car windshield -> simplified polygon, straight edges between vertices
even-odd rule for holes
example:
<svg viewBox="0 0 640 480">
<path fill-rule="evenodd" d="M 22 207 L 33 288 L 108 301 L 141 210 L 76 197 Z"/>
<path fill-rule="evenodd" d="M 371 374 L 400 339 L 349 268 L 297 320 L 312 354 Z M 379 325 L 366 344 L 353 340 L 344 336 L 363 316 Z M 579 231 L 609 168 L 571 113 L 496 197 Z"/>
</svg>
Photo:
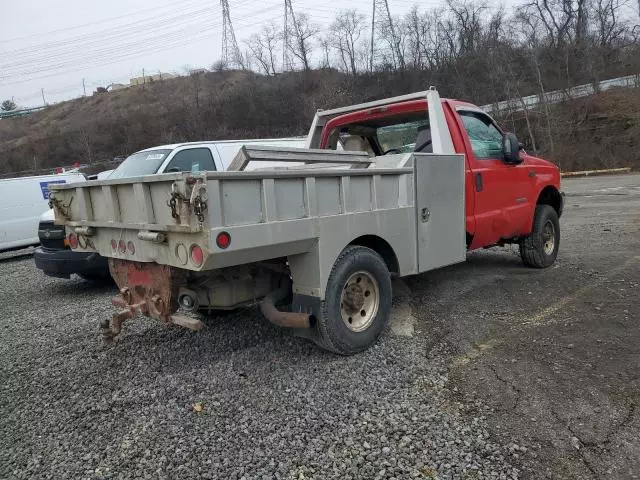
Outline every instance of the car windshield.
<svg viewBox="0 0 640 480">
<path fill-rule="evenodd" d="M 109 179 L 118 179 L 155 174 L 167 156 L 172 151 L 169 149 L 155 149 L 153 150 L 148 150 L 135 153 L 126 158 L 109 176 Z"/>
</svg>

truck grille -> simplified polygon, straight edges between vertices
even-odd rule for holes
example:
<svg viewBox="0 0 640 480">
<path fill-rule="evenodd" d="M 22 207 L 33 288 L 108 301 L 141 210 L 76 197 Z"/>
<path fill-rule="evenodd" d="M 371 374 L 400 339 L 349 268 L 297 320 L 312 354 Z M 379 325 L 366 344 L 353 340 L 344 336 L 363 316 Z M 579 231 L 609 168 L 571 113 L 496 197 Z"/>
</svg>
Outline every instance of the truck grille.
<svg viewBox="0 0 640 480">
<path fill-rule="evenodd" d="M 64 249 L 65 247 L 64 241 L 65 237 L 65 231 L 64 226 L 56 225 L 51 221 L 44 222 L 39 222 L 38 235 L 41 245 L 46 248 L 55 249 Z"/>
</svg>

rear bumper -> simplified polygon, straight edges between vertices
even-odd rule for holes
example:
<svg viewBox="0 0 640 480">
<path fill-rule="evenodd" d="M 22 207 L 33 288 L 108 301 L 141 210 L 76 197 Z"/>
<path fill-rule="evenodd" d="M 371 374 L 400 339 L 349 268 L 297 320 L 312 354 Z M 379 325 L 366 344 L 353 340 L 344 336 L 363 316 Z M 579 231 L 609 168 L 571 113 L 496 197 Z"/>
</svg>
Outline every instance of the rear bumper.
<svg viewBox="0 0 640 480">
<path fill-rule="evenodd" d="M 83 274 L 108 275 L 108 259 L 93 252 L 77 252 L 67 249 L 49 249 L 42 247 L 37 247 L 34 253 L 34 259 L 36 267 L 44 272 L 48 276 L 64 278 L 69 278 L 71 274 Z"/>
</svg>

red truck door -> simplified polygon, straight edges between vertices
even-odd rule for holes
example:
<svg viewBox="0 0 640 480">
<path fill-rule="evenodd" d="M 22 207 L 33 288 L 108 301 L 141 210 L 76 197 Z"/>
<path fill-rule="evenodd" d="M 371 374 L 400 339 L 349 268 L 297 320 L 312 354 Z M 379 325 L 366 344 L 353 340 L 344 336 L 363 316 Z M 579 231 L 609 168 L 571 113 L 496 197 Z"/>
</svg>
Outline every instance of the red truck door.
<svg viewBox="0 0 640 480">
<path fill-rule="evenodd" d="M 534 192 L 534 178 L 529 176 L 529 168 L 523 163 L 516 165 L 508 164 L 503 161 L 502 143 L 503 133 L 488 115 L 476 109 L 459 108 L 457 112 L 466 135 L 464 135 L 465 150 L 472 172 L 474 191 L 475 234 L 470 248 L 476 248 L 493 244 L 503 238 L 511 238 L 528 231 L 527 223 L 530 218 L 531 203 Z"/>
</svg>

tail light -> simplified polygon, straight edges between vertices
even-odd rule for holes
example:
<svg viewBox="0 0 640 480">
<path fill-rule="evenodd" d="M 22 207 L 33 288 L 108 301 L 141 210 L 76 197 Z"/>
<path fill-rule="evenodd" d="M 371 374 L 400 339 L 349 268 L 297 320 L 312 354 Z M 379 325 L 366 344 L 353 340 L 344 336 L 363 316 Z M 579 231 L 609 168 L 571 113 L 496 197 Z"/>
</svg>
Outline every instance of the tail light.
<svg viewBox="0 0 640 480">
<path fill-rule="evenodd" d="M 74 233 L 70 233 L 68 236 L 69 245 L 70 245 L 72 249 L 74 249 L 78 248 L 78 239 L 76 234 Z"/>
<path fill-rule="evenodd" d="M 127 248 L 129 252 L 131 255 L 135 254 L 135 246 L 133 242 L 131 241 L 130 240 L 127 244 Z"/>
<path fill-rule="evenodd" d="M 195 244 L 191 246 L 190 253 L 191 259 L 193 263 L 197 266 L 201 266 L 203 264 L 203 260 L 204 256 L 201 247 L 196 244 Z"/>
<path fill-rule="evenodd" d="M 217 246 L 221 249 L 225 249 L 229 247 L 231 240 L 230 234 L 228 232 L 224 231 L 218 234 L 216 238 L 216 242 Z"/>
<path fill-rule="evenodd" d="M 120 240 L 118 245 L 118 249 L 120 253 L 126 253 L 126 244 L 124 240 Z"/>
<path fill-rule="evenodd" d="M 117 250 L 118 246 L 117 240 L 113 239 L 111 241 L 111 247 L 113 251 Z"/>
</svg>

